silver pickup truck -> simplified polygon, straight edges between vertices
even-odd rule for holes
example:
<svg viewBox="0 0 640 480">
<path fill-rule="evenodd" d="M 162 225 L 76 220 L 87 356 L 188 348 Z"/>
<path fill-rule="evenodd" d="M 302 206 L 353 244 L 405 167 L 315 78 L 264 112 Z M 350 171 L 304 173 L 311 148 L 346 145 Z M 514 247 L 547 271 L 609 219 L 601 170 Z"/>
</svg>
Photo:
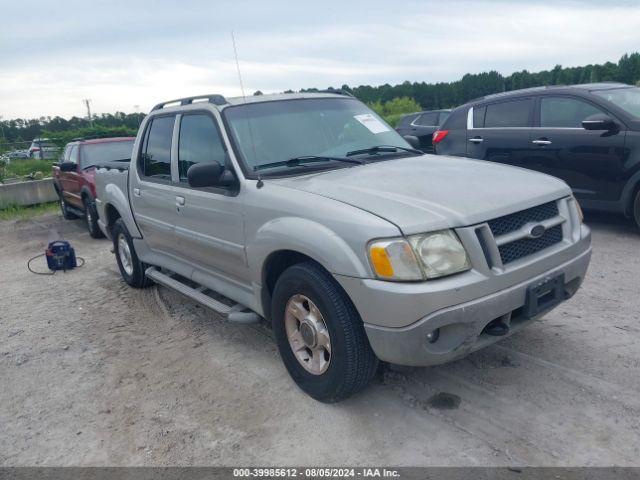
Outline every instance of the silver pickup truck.
<svg viewBox="0 0 640 480">
<path fill-rule="evenodd" d="M 283 362 L 295 382 L 312 397 L 325 402 L 338 401 L 367 386 L 380 361 L 423 367 L 451 361 L 512 334 L 573 295 L 584 280 L 591 254 L 589 229 L 583 223 L 579 206 L 564 182 L 543 174 L 489 162 L 423 154 L 410 146 L 415 139 L 402 137 L 362 103 L 343 92 L 225 98 L 219 95 L 186 98 L 157 105 L 143 121 L 134 145 L 130 166 L 101 167 L 96 175 L 99 227 L 112 239 L 119 270 L 127 284 L 140 288 L 155 282 L 174 289 L 238 323 L 270 320 Z"/>
</svg>

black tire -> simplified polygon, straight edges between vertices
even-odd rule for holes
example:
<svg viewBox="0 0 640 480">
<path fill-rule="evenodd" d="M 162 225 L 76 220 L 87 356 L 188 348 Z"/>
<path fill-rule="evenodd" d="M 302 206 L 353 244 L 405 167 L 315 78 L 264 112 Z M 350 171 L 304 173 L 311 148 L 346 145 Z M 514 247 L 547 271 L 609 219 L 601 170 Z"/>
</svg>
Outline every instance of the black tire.
<svg viewBox="0 0 640 480">
<path fill-rule="evenodd" d="M 59 191 L 58 190 L 59 203 L 64 220 L 65 219 L 69 220 L 78 219 L 77 215 L 76 215 L 69 210 L 66 202 L 61 192 Z"/>
<path fill-rule="evenodd" d="M 640 188 L 636 193 L 635 199 L 633 205 L 632 211 L 634 220 L 639 229 L 640 227 Z"/>
<path fill-rule="evenodd" d="M 95 201 L 85 196 L 83 202 L 85 214 L 85 219 L 87 226 L 89 232 L 91 237 L 96 239 L 105 237 L 100 229 L 98 223 L 98 217 L 97 210 L 95 205 Z"/>
<path fill-rule="evenodd" d="M 314 262 L 305 262 L 290 267 L 282 273 L 275 286 L 272 301 L 271 316 L 273 328 L 280 354 L 289 373 L 298 386 L 313 398 L 326 403 L 338 402 L 361 390 L 367 386 L 377 370 L 378 360 L 370 346 L 360 317 L 350 299 L 328 272 Z M 296 357 L 288 341 L 285 324 L 285 310 L 287 303 L 295 295 L 303 295 L 312 301 L 320 310 L 330 336 L 331 350 L 329 364 L 325 372 L 317 375 L 307 371 Z"/>
<path fill-rule="evenodd" d="M 139 260 L 133 244 L 132 238 L 123 220 L 119 218 L 116 221 L 112 229 L 112 234 L 115 254 L 117 263 L 121 274 L 126 283 L 135 288 L 146 288 L 153 284 L 152 280 L 145 276 L 145 271 L 149 266 Z M 127 243 L 130 255 L 130 267 L 128 272 L 123 263 L 120 250 L 120 240 L 122 237 Z"/>
</svg>

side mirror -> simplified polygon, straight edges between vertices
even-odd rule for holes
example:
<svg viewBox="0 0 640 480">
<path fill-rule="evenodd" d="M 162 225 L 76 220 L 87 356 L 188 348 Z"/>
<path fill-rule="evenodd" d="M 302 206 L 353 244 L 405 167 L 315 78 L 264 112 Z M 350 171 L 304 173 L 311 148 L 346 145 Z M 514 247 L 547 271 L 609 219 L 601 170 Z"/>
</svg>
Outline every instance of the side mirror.
<svg viewBox="0 0 640 480">
<path fill-rule="evenodd" d="M 588 117 L 582 121 L 582 127 L 587 130 L 606 131 L 616 130 L 618 127 L 616 123 L 612 118 L 607 115 L 603 114 L 595 114 Z"/>
<path fill-rule="evenodd" d="M 60 170 L 63 172 L 72 172 L 77 170 L 77 164 L 73 162 L 64 162 L 59 165 Z"/>
<path fill-rule="evenodd" d="M 412 148 L 416 149 L 420 149 L 420 141 L 418 137 L 410 135 L 407 135 L 402 138 L 410 144 Z"/>
<path fill-rule="evenodd" d="M 200 163 L 192 165 L 187 172 L 188 185 L 194 188 L 213 187 L 225 187 L 230 186 L 235 182 L 235 178 L 232 172 L 226 169 L 217 162 L 210 162 L 206 163 Z"/>
</svg>

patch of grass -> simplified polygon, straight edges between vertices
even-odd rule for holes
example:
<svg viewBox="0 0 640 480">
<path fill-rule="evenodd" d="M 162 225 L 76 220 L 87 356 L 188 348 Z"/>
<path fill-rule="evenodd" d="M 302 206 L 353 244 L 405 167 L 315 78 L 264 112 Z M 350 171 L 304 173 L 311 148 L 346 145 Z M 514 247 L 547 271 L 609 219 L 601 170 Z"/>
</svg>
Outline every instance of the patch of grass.
<svg viewBox="0 0 640 480">
<path fill-rule="evenodd" d="M 59 211 L 59 204 L 56 202 L 52 202 L 30 206 L 19 206 L 15 205 L 4 207 L 0 209 L 0 220 L 27 219 L 39 216 L 48 213 L 53 213 Z"/>
<path fill-rule="evenodd" d="M 44 177 L 48 177 L 51 176 L 52 166 L 55 162 L 54 160 L 28 159 L 12 160 L 11 163 L 6 166 L 5 171 L 5 177 L 7 178 L 24 176 L 38 171 L 42 172 Z"/>
</svg>

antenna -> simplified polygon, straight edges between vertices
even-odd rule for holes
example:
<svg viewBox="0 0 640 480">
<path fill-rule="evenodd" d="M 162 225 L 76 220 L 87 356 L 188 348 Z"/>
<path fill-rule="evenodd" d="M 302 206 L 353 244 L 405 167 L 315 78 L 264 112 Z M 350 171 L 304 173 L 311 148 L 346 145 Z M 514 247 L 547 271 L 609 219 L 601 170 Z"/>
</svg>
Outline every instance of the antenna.
<svg viewBox="0 0 640 480">
<path fill-rule="evenodd" d="M 237 70 L 243 101 L 246 105 L 246 98 L 241 72 L 238 57 L 237 48 L 233 30 L 230 32 L 233 46 L 234 54 Z M 251 123 L 249 118 L 247 114 L 245 117 L 248 125 L 250 138 L 254 159 L 257 159 L 257 155 L 256 153 L 251 124 Z M 264 182 L 262 180 L 260 172 L 258 170 L 257 177 L 258 181 L 256 185 L 258 189 L 262 188 L 264 186 Z M 254 168 L 255 171 L 255 165 Z"/>
</svg>

